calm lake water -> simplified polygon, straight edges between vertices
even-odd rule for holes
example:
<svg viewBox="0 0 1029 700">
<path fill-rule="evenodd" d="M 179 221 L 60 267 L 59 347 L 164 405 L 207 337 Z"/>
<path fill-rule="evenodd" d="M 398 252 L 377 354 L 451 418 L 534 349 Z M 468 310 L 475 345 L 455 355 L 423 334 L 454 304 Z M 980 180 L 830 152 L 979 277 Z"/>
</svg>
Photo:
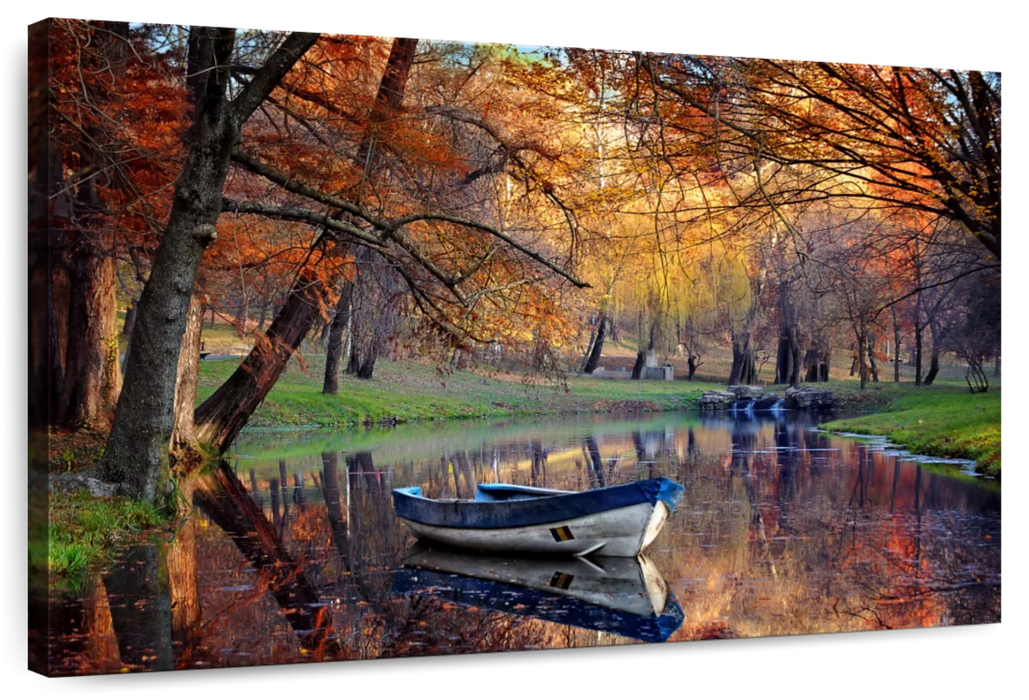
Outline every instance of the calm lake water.
<svg viewBox="0 0 1029 700">
<path fill-rule="evenodd" d="M 435 424 L 339 433 L 252 433 L 240 441 L 236 456 L 219 470 L 184 487 L 195 507 L 172 537 L 126 549 L 112 568 L 86 583 L 81 592 L 51 602 L 51 662 L 61 674 L 192 668 L 724 638 L 1000 622 L 1001 512 L 998 486 L 928 464 L 908 461 L 880 447 L 816 432 L 814 417 L 786 412 L 779 416 L 701 418 L 694 414 Z M 417 546 L 393 513 L 390 489 L 418 484 L 429 497 L 471 497 L 477 483 L 498 481 L 574 490 L 622 483 L 665 474 L 685 486 L 685 498 L 642 560 L 550 561 L 446 552 Z"/>
</svg>

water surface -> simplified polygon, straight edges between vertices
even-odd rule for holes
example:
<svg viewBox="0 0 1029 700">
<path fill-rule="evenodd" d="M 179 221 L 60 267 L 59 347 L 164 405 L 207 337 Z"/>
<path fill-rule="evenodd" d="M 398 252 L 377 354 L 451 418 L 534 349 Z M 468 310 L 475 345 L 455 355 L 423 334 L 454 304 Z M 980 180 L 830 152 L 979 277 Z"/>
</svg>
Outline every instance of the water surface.
<svg viewBox="0 0 1029 700">
<path fill-rule="evenodd" d="M 71 674 L 369 658 L 983 623 L 1000 621 L 1000 495 L 997 486 L 942 467 L 909 460 L 878 445 L 816 432 L 814 417 L 787 412 L 780 415 L 699 417 L 695 414 L 432 424 L 339 433 L 251 433 L 242 439 L 231 462 L 184 487 L 195 507 L 170 540 L 132 546 L 77 594 L 55 598 L 51 605 L 51 660 L 59 673 Z M 419 548 L 393 514 L 390 493 L 394 487 L 419 485 L 429 497 L 472 497 L 477 483 L 498 481 L 577 490 L 660 476 L 673 478 L 687 489 L 678 509 L 642 561 L 551 562 L 506 556 L 489 558 Z"/>
</svg>

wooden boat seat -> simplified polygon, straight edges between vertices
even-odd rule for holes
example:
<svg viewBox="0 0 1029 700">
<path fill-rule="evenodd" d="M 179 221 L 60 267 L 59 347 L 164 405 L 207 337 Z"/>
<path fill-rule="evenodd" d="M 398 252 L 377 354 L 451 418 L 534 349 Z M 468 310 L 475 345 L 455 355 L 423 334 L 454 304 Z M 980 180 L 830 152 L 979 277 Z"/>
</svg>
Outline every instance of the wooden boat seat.
<svg viewBox="0 0 1029 700">
<path fill-rule="evenodd" d="M 566 495 L 574 492 L 508 484 L 478 484 L 478 489 L 474 500 L 481 502 L 494 502 L 499 501 L 522 500 L 559 495 Z"/>
</svg>

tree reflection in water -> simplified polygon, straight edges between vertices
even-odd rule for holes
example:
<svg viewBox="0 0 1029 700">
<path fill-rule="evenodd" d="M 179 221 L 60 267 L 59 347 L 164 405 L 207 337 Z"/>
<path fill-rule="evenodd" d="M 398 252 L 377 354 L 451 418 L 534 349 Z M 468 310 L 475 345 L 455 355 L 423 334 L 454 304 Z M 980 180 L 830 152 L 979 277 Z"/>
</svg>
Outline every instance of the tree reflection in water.
<svg viewBox="0 0 1029 700">
<path fill-rule="evenodd" d="M 670 639 L 681 640 L 992 622 L 1000 618 L 1000 501 L 997 491 L 898 459 L 870 446 L 810 431 L 813 420 L 683 419 L 667 417 L 611 427 L 591 422 L 569 426 L 529 426 L 508 439 L 503 434 L 464 432 L 422 447 L 400 435 L 387 443 L 394 452 L 320 450 L 299 459 L 250 460 L 243 469 L 249 489 L 227 463 L 182 487 L 195 507 L 170 539 L 129 548 L 79 595 L 51 601 L 50 658 L 62 673 L 91 673 L 629 643 L 623 636 L 478 608 L 459 606 L 440 597 L 393 594 L 393 575 L 412 540 L 392 512 L 391 489 L 419 484 L 430 497 L 472 497 L 478 482 L 499 481 L 576 490 L 668 474 L 687 488 L 680 507 L 648 553 L 684 611 L 684 622 Z"/>
</svg>

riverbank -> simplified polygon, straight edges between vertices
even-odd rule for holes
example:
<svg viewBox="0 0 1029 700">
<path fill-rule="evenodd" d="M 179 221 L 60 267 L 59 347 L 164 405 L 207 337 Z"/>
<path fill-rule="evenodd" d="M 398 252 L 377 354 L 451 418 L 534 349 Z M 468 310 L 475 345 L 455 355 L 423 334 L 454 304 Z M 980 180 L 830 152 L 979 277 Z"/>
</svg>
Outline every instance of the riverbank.
<svg viewBox="0 0 1029 700">
<path fill-rule="evenodd" d="M 30 571 L 49 571 L 50 586 L 75 589 L 83 580 L 85 575 L 108 562 L 112 554 L 128 540 L 147 537 L 153 530 L 167 525 L 173 519 L 149 504 L 122 497 L 94 497 L 87 489 L 51 491 L 48 495 L 48 528 L 45 538 L 38 537 L 30 538 Z M 50 477 L 78 474 L 93 467 L 102 455 L 106 433 L 92 429 L 69 433 L 57 432 L 51 434 L 49 442 L 50 456 L 49 465 Z"/>
<path fill-rule="evenodd" d="M 820 426 L 826 430 L 871 435 L 882 435 L 913 453 L 941 457 L 952 457 L 976 460 L 978 472 L 997 478 L 1001 477 L 1001 390 L 993 387 L 988 393 L 973 395 L 959 386 L 943 386 L 895 388 L 881 398 L 887 399 L 874 413 L 830 422 Z"/>
<path fill-rule="evenodd" d="M 725 384 L 712 382 L 600 380 L 587 377 L 569 377 L 566 381 L 532 384 L 515 374 L 456 371 L 443 375 L 430 365 L 408 361 L 381 361 L 372 381 L 343 376 L 338 396 L 322 395 L 323 357 L 311 356 L 303 366 L 293 361 L 248 424 L 253 428 L 343 428 L 366 425 L 477 418 L 491 418 L 551 414 L 627 412 L 631 413 L 694 409 L 702 392 L 725 388 Z M 999 478 L 1001 469 L 1000 422 L 1001 391 L 998 384 L 985 394 L 971 395 L 963 383 L 950 377 L 930 387 L 919 387 L 910 382 L 869 384 L 863 390 L 856 379 L 836 379 L 817 386 L 833 390 L 843 411 L 869 413 L 825 424 L 826 430 L 881 435 L 917 454 L 977 460 L 980 472 Z M 235 370 L 237 359 L 202 362 L 198 402 L 210 395 Z M 765 386 L 766 391 L 784 395 L 785 386 Z"/>
<path fill-rule="evenodd" d="M 430 364 L 381 361 L 372 381 L 343 377 L 338 396 L 322 395 L 323 359 L 316 355 L 303 364 L 293 362 L 250 421 L 247 428 L 264 429 L 314 428 L 343 429 L 356 426 L 422 422 L 430 429 L 431 421 L 557 414 L 640 413 L 693 409 L 704 390 L 724 389 L 724 384 L 708 382 L 641 382 L 571 377 L 564 382 L 528 383 L 518 375 L 464 371 L 440 374 Z M 831 431 L 882 435 L 918 454 L 976 459 L 984 473 L 1000 477 L 1000 388 L 976 397 L 954 381 L 931 387 L 886 383 L 860 388 L 856 381 L 835 380 L 823 386 L 834 391 L 845 411 L 870 411 L 870 414 L 824 424 Z M 123 498 L 97 499 L 84 492 L 51 494 L 49 551 L 33 553 L 48 558 L 51 579 L 73 583 L 79 574 L 102 564 L 116 545 L 167 523 L 167 518 L 150 507 Z M 99 460 L 106 435 L 96 431 L 52 435 L 49 464 L 52 474 L 81 472 Z M 201 362 L 198 402 L 207 397 L 236 369 L 238 358 Z M 768 386 L 765 390 L 783 395 L 784 386 Z"/>
<path fill-rule="evenodd" d="M 421 421 L 575 413 L 647 412 L 691 409 L 703 392 L 725 386 L 713 383 L 603 380 L 584 377 L 569 377 L 566 382 L 527 383 L 523 377 L 512 374 L 463 371 L 441 374 L 431 365 L 408 361 L 379 361 L 372 380 L 362 380 L 343 375 L 338 396 L 327 396 L 321 393 L 324 363 L 322 356 L 312 356 L 302 366 L 293 361 L 247 425 L 254 428 L 295 427 L 347 428 L 359 425 L 401 423 Z M 198 401 L 205 399 L 233 372 L 239 361 L 231 359 L 201 362 Z"/>
</svg>

